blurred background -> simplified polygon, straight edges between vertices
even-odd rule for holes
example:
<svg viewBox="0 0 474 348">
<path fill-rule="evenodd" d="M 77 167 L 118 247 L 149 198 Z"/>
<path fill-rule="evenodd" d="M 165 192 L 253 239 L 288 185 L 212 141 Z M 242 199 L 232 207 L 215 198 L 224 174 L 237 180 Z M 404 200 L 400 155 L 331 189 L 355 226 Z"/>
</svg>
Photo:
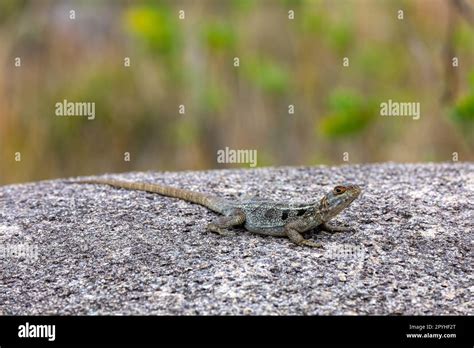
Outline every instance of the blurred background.
<svg viewBox="0 0 474 348">
<path fill-rule="evenodd" d="M 460 161 L 474 160 L 474 2 L 470 0 L 423 0 L 401 1 L 365 0 L 283 0 L 91 1 L 20 1 L 0 0 L 0 184 L 110 172 L 153 170 L 178 170 L 235 167 L 248 167 L 248 164 L 217 164 L 217 149 L 257 149 L 259 166 L 338 164 L 394 161 L 401 162 L 450 161 L 457 156 Z M 380 116 L 380 103 L 390 100 L 421 103 L 421 118 Z M 55 116 L 55 104 L 64 100 L 75 102 L 95 102 L 95 119 Z M 459 66 L 453 68 L 453 56 L 458 58 Z M 15 66 L 16 58 L 21 58 L 21 66 Z M 344 57 L 348 58 L 349 66 L 343 66 Z M 131 161 L 124 160 L 128 151 Z M 234 65 L 237 56 L 240 66 Z"/>
</svg>

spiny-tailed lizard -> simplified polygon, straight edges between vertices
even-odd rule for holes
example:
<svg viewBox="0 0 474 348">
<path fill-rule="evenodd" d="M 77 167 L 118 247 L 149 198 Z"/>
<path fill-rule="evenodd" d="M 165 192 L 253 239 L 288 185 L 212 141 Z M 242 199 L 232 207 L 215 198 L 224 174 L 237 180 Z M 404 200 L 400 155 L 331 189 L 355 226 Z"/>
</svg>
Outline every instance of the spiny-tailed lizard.
<svg viewBox="0 0 474 348">
<path fill-rule="evenodd" d="M 333 218 L 352 203 L 359 196 L 361 189 L 356 185 L 339 185 L 329 192 L 320 200 L 307 203 L 282 203 L 253 199 L 241 201 L 232 201 L 219 197 L 193 191 L 154 184 L 122 181 L 111 179 L 93 179 L 89 180 L 71 181 L 69 183 L 109 185 L 113 187 L 157 193 L 161 195 L 180 199 L 201 205 L 213 211 L 223 215 L 210 223 L 207 227 L 210 231 L 226 236 L 235 235 L 228 228 L 242 225 L 249 231 L 254 233 L 273 236 L 287 237 L 296 244 L 314 247 L 322 247 L 322 244 L 304 238 L 302 234 L 317 227 L 328 232 L 339 232 L 349 230 L 345 228 L 336 228 L 326 223 Z"/>
</svg>

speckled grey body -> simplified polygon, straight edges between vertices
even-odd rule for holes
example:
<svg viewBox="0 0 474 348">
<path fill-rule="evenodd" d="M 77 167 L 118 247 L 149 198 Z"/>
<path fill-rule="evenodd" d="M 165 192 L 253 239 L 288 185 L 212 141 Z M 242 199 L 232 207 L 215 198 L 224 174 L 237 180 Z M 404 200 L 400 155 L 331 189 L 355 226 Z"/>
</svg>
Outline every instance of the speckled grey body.
<svg viewBox="0 0 474 348">
<path fill-rule="evenodd" d="M 246 217 L 244 226 L 248 231 L 260 234 L 276 236 L 285 236 L 285 225 L 298 219 L 304 219 L 308 221 L 312 220 L 312 224 L 308 224 L 308 227 L 314 228 L 323 223 L 322 218 L 318 211 L 319 202 L 309 203 L 293 203 L 293 204 L 273 202 L 273 201 L 253 199 L 232 204 L 233 203 L 226 202 L 232 206 L 227 213 L 231 213 L 232 209 L 236 209 L 240 208 L 244 213 Z M 222 213 L 226 214 L 226 210 Z"/>
</svg>

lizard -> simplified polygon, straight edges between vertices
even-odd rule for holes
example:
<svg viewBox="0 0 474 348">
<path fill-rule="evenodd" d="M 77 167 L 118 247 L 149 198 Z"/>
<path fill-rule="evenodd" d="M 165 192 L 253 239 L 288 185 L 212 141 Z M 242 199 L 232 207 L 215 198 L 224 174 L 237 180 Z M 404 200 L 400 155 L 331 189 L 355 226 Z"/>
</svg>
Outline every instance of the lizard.
<svg viewBox="0 0 474 348">
<path fill-rule="evenodd" d="M 358 185 L 339 185 L 318 200 L 307 203 L 282 203 L 259 199 L 250 199 L 239 201 L 233 201 L 216 196 L 198 192 L 156 184 L 125 181 L 110 179 L 71 180 L 69 183 L 109 185 L 113 187 L 155 193 L 165 196 L 176 198 L 203 206 L 222 215 L 207 225 L 207 229 L 224 236 L 231 236 L 236 234 L 229 229 L 241 225 L 247 230 L 254 233 L 279 237 L 287 237 L 294 243 L 298 245 L 319 248 L 323 247 L 321 243 L 304 238 L 303 234 L 318 227 L 322 230 L 329 232 L 341 232 L 350 230 L 346 228 L 332 226 L 327 223 L 353 202 L 362 191 Z"/>
</svg>

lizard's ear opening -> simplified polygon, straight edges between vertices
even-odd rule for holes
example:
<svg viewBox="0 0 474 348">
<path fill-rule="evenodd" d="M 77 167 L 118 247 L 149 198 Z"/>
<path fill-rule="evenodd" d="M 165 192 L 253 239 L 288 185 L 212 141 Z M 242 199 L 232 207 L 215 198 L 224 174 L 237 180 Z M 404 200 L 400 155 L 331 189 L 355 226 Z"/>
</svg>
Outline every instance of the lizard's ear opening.
<svg viewBox="0 0 474 348">
<path fill-rule="evenodd" d="M 336 186 L 333 191 L 335 195 L 338 195 L 344 193 L 346 191 L 346 187 L 342 186 Z"/>
</svg>

